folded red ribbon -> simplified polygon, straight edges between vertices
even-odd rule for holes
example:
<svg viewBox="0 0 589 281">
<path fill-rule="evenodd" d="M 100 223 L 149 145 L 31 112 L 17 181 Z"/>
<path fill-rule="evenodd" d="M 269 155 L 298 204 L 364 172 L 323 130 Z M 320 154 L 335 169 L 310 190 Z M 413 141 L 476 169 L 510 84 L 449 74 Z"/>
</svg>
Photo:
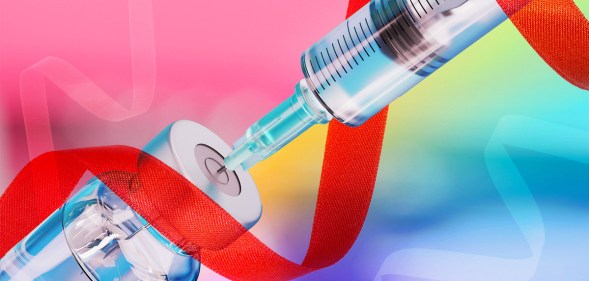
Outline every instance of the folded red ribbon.
<svg viewBox="0 0 589 281">
<path fill-rule="evenodd" d="M 50 152 L 34 159 L 19 173 L 0 199 L 0 256 L 2 256 L 64 202 L 84 172 L 90 171 L 104 182 L 116 193 L 169 239 L 213 270 L 226 277 L 237 280 L 282 280 L 294 278 L 337 262 L 348 252 L 362 228 L 370 203 L 377 172 L 386 121 L 386 109 L 359 128 L 349 128 L 336 122 L 330 123 L 310 246 L 304 261 L 300 266 L 280 256 L 248 232 L 217 204 L 175 171 L 158 160 L 136 149 L 125 147 L 109 147 Z M 585 89 L 589 88 L 589 25 L 572 0 L 533 0 L 519 12 L 512 13 L 517 1 L 498 0 L 521 32 L 542 57 L 566 79 Z M 366 0 L 351 0 L 348 16 L 363 5 Z M 240 237 L 227 247 L 219 247 L 217 241 Z"/>
<path fill-rule="evenodd" d="M 6 252 L 53 212 L 62 205 L 84 172 L 88 171 L 95 175 L 171 241 L 216 272 L 234 280 L 281 280 L 290 279 L 332 264 L 345 255 L 354 242 L 361 228 L 369 206 L 379 161 L 387 112 L 382 112 L 359 129 L 351 129 L 338 123 L 331 123 L 329 130 L 329 135 L 310 248 L 303 264 L 299 265 L 281 257 L 250 233 L 229 214 L 189 181 L 167 165 L 150 155 L 133 148 L 124 146 L 81 149 L 46 153 L 32 160 L 17 176 L 0 199 L 0 228 L 2 235 L 0 246 L 0 256 Z M 237 241 L 227 246 L 226 242 L 237 237 Z"/>
</svg>

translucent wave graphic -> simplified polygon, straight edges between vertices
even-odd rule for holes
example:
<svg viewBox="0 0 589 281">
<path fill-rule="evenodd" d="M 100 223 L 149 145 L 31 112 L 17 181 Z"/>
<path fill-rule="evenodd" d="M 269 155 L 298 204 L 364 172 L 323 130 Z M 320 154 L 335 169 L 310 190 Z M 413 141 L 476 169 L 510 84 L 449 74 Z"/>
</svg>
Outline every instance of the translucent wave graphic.
<svg viewBox="0 0 589 281">
<path fill-rule="evenodd" d="M 124 107 L 113 98 L 90 78 L 64 59 L 55 57 L 47 57 L 42 59 L 22 72 L 20 79 L 20 93 L 29 152 L 31 159 L 43 153 L 54 149 L 48 105 L 48 97 L 45 87 L 45 79 L 49 80 L 75 102 L 92 114 L 107 121 L 116 122 L 137 116 L 147 111 L 151 106 L 155 93 L 156 71 L 156 61 L 152 5 L 151 1 L 128 0 L 130 48 L 133 87 L 132 102 L 129 108 Z"/>
<path fill-rule="evenodd" d="M 515 147 L 546 154 L 561 158 L 589 164 L 589 133 L 581 130 L 527 117 L 511 115 L 501 119 L 487 145 L 485 152 L 485 163 L 496 189 L 524 237 L 531 254 L 525 258 L 516 259 L 424 248 L 413 248 L 400 250 L 392 253 L 386 258 L 376 276 L 374 281 L 405 280 L 456 280 L 529 280 L 535 275 L 545 242 L 545 231 L 543 219 L 535 199 L 508 152 L 507 147 Z"/>
</svg>

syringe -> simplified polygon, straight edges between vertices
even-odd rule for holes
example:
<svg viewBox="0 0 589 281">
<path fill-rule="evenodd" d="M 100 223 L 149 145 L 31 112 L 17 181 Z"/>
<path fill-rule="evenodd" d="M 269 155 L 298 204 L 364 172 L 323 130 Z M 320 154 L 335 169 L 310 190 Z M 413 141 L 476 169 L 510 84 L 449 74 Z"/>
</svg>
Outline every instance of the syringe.
<svg viewBox="0 0 589 281">
<path fill-rule="evenodd" d="M 294 94 L 247 129 L 246 133 L 233 146 L 234 150 L 225 159 L 225 168 L 233 170 L 240 166 L 247 170 L 258 162 L 270 156 L 314 124 L 326 123 L 333 118 L 349 126 L 359 126 L 395 99 L 406 92 L 506 19 L 506 15 L 495 0 L 373 0 L 366 5 L 303 53 L 301 61 L 304 78 L 296 85 Z"/>
</svg>

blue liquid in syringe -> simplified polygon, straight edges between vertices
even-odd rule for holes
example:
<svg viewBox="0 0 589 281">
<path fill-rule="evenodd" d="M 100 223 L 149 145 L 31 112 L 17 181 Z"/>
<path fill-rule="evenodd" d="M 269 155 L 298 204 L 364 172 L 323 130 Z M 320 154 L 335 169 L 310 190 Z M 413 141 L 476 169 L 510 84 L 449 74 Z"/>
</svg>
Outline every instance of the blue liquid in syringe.
<svg viewBox="0 0 589 281">
<path fill-rule="evenodd" d="M 297 84 L 294 95 L 252 125 L 234 145 L 235 150 L 226 158 L 225 163 L 230 170 L 242 165 L 246 169 L 271 155 L 314 124 L 327 122 L 332 118 L 351 126 L 359 126 L 394 100 L 406 92 L 506 19 L 508 18 L 495 0 L 373 0 L 304 52 L 301 61 L 304 78 Z"/>
<path fill-rule="evenodd" d="M 376 0 L 371 2 L 306 51 L 302 58 L 302 68 L 308 85 L 323 103 L 327 110 L 339 121 L 352 126 L 358 126 L 425 78 L 508 17 L 494 0 Z"/>
</svg>

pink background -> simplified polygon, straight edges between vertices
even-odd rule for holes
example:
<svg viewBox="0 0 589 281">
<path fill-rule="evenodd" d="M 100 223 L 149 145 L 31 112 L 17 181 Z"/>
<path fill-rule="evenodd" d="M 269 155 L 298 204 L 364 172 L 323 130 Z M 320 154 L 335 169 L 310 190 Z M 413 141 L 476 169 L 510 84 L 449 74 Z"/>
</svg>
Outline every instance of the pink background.
<svg viewBox="0 0 589 281">
<path fill-rule="evenodd" d="M 205 125 L 231 143 L 254 121 L 272 107 L 291 94 L 295 84 L 302 76 L 299 65 L 299 57 L 304 50 L 344 18 L 347 1 L 324 0 L 320 1 L 176 1 L 153 1 L 153 10 L 156 62 L 156 91 L 153 105 L 145 114 L 119 122 L 108 122 L 94 116 L 82 109 L 51 83 L 47 83 L 47 92 L 55 149 L 115 144 L 124 144 L 140 147 L 171 121 L 182 119 L 190 119 Z M 130 105 L 132 91 L 128 2 L 124 1 L 26 1 L 2 1 L 0 5 L 0 72 L 0 114 L 2 131 L 9 136 L 3 137 L 3 165 L 0 186 L 4 187 L 29 158 L 27 151 L 19 94 L 19 79 L 22 71 L 47 56 L 54 56 L 69 62 L 122 104 Z"/>
</svg>

